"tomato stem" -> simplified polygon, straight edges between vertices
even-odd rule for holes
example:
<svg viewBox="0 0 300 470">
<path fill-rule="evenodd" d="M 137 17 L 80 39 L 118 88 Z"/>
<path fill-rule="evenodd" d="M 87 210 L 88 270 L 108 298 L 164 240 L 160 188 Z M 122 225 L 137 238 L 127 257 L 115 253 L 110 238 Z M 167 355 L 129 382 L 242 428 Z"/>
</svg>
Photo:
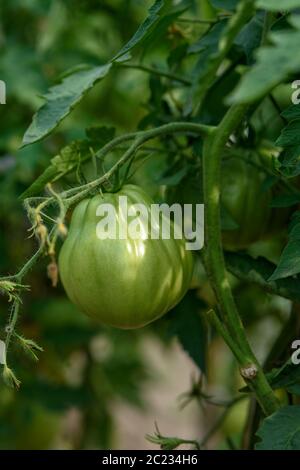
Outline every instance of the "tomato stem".
<svg viewBox="0 0 300 470">
<path fill-rule="evenodd" d="M 140 64 L 130 64 L 122 63 L 117 65 L 121 66 L 123 68 L 134 69 L 162 77 L 181 83 L 186 86 L 191 86 L 192 84 L 192 80 L 173 74 L 169 72 L 158 69 L 154 67 L 147 66 Z"/>
<path fill-rule="evenodd" d="M 152 139 L 169 134 L 178 133 L 192 133 L 204 136 L 204 137 L 209 135 L 214 131 L 214 127 L 198 123 L 184 122 L 173 122 L 150 130 L 138 132 L 134 135 L 130 134 L 130 140 L 134 139 L 131 145 L 120 159 L 102 176 L 86 184 L 60 194 L 62 198 L 66 198 L 65 203 L 69 206 L 73 205 L 77 203 L 93 190 L 98 187 L 106 181 L 122 166 L 131 158 L 144 143 Z M 109 150 L 114 148 L 113 142 L 115 142 L 116 147 L 120 143 L 120 139 L 119 137 L 110 143 Z M 98 157 L 104 153 L 103 150 L 96 154 Z"/>
<path fill-rule="evenodd" d="M 253 364 L 257 370 L 254 376 L 248 379 L 244 377 L 246 382 L 254 393 L 263 411 L 267 415 L 271 414 L 277 410 L 279 404 L 273 392 L 257 359 L 250 346 L 232 294 L 227 275 L 221 239 L 221 228 L 220 209 L 221 163 L 224 149 L 229 138 L 244 117 L 247 107 L 243 105 L 233 105 L 226 114 L 216 130 L 205 139 L 203 154 L 203 181 L 205 212 L 205 265 L 220 308 L 220 319 L 218 323 L 214 317 L 213 322 L 233 352 L 240 366 L 244 370 Z"/>
</svg>

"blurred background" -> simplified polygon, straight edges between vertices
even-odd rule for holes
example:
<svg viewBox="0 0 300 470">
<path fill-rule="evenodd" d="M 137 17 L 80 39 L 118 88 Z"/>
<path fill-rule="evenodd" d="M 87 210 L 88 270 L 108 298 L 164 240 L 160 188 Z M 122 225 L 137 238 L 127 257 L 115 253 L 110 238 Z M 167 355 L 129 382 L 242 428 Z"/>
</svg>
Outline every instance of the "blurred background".
<svg viewBox="0 0 300 470">
<path fill-rule="evenodd" d="M 155 324 L 137 331 L 121 331 L 102 328 L 83 316 L 67 299 L 60 285 L 54 289 L 47 277 L 47 259 L 36 266 L 27 279 L 32 288 L 23 301 L 19 330 L 27 337 L 33 339 L 45 349 L 39 356 L 39 362 L 31 362 L 15 344 L 12 352 L 11 365 L 22 384 L 18 392 L 0 383 L 0 449 L 156 449 L 156 445 L 145 440 L 145 434 L 153 434 L 156 422 L 162 435 L 201 440 L 209 428 L 225 409 L 207 404 L 202 406 L 200 377 L 207 361 L 211 365 L 208 377 L 210 393 L 225 400 L 233 399 L 240 384 L 231 355 L 219 340 L 213 340 L 209 358 L 205 357 L 205 333 L 198 321 L 190 316 L 191 310 L 199 312 L 212 297 L 205 280 L 200 297 L 193 290 L 177 308 Z M 35 240 L 28 238 L 29 223 L 25 216 L 19 196 L 42 172 L 63 146 L 84 136 L 85 127 L 93 125 L 114 126 L 119 133 L 135 129 L 144 117 L 152 115 L 147 102 L 153 89 L 153 80 L 145 73 L 130 69 L 116 69 L 88 95 L 52 136 L 44 141 L 20 150 L 21 139 L 35 111 L 43 102 L 41 96 L 66 70 L 83 63 L 105 63 L 131 36 L 145 17 L 151 2 L 143 0 L 44 0 L 12 0 L 0 3 L 0 78 L 7 83 L 7 104 L 0 106 L 0 275 L 15 273 L 34 250 Z M 259 317 L 268 322 L 265 312 L 273 316 L 263 342 L 267 348 L 289 308 L 289 303 L 275 298 L 267 298 L 256 287 L 251 291 L 240 283 L 235 283 L 241 310 L 250 309 L 255 320 Z M 240 436 L 247 409 L 247 402 L 241 401 L 230 409 L 221 429 L 208 440 L 208 447 L 228 447 L 227 435 Z M 157 186 L 154 175 L 161 163 L 158 155 L 139 177 L 152 192 Z M 2 339 L 10 308 L 6 298 L 0 297 L 0 328 Z M 154 64 L 162 62 L 164 43 L 151 50 L 150 58 Z M 196 321 L 195 334 L 202 334 L 202 345 L 197 337 L 187 353 L 183 349 Z M 181 40 L 178 33 L 171 30 L 167 36 L 167 47 Z"/>
</svg>

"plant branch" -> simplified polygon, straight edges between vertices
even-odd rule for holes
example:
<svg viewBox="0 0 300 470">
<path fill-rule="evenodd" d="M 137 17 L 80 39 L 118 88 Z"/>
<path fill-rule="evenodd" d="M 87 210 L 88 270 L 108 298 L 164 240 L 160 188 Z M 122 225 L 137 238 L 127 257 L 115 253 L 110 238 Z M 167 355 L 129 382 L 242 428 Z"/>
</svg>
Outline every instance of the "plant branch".
<svg viewBox="0 0 300 470">
<path fill-rule="evenodd" d="M 124 63 L 118 65 L 122 67 L 123 68 L 134 69 L 138 70 L 162 77 L 181 83 L 186 86 L 190 86 L 192 85 L 192 81 L 190 79 L 183 77 L 177 75 L 170 72 L 165 71 L 158 69 L 154 67 L 147 66 L 140 64 L 128 64 Z"/>
<path fill-rule="evenodd" d="M 253 258 L 249 255 L 244 253 L 224 252 L 227 270 L 239 279 L 243 281 L 253 283 L 261 287 L 266 292 L 286 298 L 295 302 L 300 303 L 300 280 L 296 278 L 292 277 L 285 278 L 270 282 L 268 280 L 272 273 L 274 272 L 276 265 L 266 259 L 261 257 L 257 258 Z"/>
<path fill-rule="evenodd" d="M 226 13 L 222 14 L 218 14 L 216 18 L 208 19 L 202 19 L 179 17 L 180 18 L 176 19 L 176 22 L 186 23 L 199 24 L 206 24 L 211 25 L 209 24 L 214 24 L 220 21 L 220 20 L 229 18 L 233 15 L 230 13 Z"/>
<path fill-rule="evenodd" d="M 247 109 L 245 105 L 234 105 L 228 111 L 218 127 L 204 142 L 203 157 L 203 179 L 205 214 L 205 225 L 206 229 L 205 240 L 205 261 L 206 269 L 219 304 L 221 318 L 230 336 L 234 341 L 236 350 L 233 350 L 241 368 L 241 374 L 252 390 L 266 415 L 272 414 L 278 407 L 278 402 L 248 342 L 245 331 L 238 313 L 227 276 L 221 238 L 220 202 L 221 164 L 224 148 L 230 136 L 243 118 Z M 222 336 L 228 343 L 228 338 L 223 332 Z"/>
<path fill-rule="evenodd" d="M 229 402 L 218 418 L 216 420 L 212 426 L 203 438 L 201 439 L 200 444 L 200 448 L 203 448 L 214 434 L 217 432 L 227 416 L 233 406 L 240 401 L 245 399 L 245 396 L 241 396 L 236 399 Z"/>
<path fill-rule="evenodd" d="M 261 46 L 265 46 L 267 44 L 268 40 L 268 34 L 271 27 L 272 23 L 274 19 L 274 12 L 270 11 L 266 11 L 265 13 L 264 20 L 262 35 L 261 40 Z"/>
<path fill-rule="evenodd" d="M 75 203 L 79 202 L 83 198 L 92 190 L 98 187 L 106 181 L 122 166 L 129 160 L 144 143 L 150 140 L 164 135 L 181 132 L 186 133 L 194 133 L 199 135 L 206 136 L 213 132 L 214 127 L 196 123 L 186 122 L 174 122 L 146 131 L 142 131 L 135 134 L 133 143 L 119 160 L 102 176 L 84 185 L 65 192 L 61 194 L 61 198 L 67 198 L 66 203 L 69 207 Z M 113 141 L 117 146 L 120 141 L 118 138 L 111 142 L 110 150 L 114 148 Z M 96 156 L 103 155 L 103 148 Z M 129 138 L 132 139 L 132 133 Z M 73 194 L 73 196 L 67 197 Z"/>
</svg>

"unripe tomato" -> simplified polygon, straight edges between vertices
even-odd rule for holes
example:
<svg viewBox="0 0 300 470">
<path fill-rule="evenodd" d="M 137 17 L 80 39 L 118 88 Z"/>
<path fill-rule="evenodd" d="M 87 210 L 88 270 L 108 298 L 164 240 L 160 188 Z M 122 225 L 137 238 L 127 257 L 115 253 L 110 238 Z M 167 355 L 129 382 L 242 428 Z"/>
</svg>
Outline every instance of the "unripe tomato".
<svg viewBox="0 0 300 470">
<path fill-rule="evenodd" d="M 267 239 L 280 233 L 286 226 L 291 212 L 291 208 L 271 208 L 271 200 L 278 191 L 278 186 L 266 190 L 262 187 L 266 176 L 265 172 L 242 158 L 231 157 L 223 159 L 221 169 L 221 189 L 222 237 L 224 249 L 235 250 L 243 249 L 262 239 Z M 167 188 L 165 198 L 168 203 L 192 204 L 203 203 L 202 178 L 200 171 L 187 176 L 176 186 Z M 232 228 L 227 229 L 223 218 L 224 214 L 231 221 Z M 253 162 L 263 164 L 259 160 Z"/>
<path fill-rule="evenodd" d="M 223 243 L 225 248 L 234 249 L 245 248 L 256 241 L 262 238 L 267 229 L 271 214 L 271 208 L 270 206 L 272 195 L 270 190 L 263 190 L 262 186 L 265 178 L 265 174 L 252 164 L 247 162 L 241 158 L 232 158 L 223 161 L 222 166 L 221 199 L 223 206 L 231 217 L 236 223 L 238 227 L 232 230 L 223 230 Z"/>
<path fill-rule="evenodd" d="M 125 224 L 126 214 L 123 206 L 119 207 L 119 196 L 127 196 L 128 211 L 134 204 L 142 204 L 146 207 L 149 219 L 152 201 L 142 189 L 133 185 L 125 185 L 120 192 L 100 194 L 79 203 L 73 213 L 68 235 L 61 249 L 59 259 L 59 269 L 62 282 L 69 297 L 84 313 L 105 324 L 125 329 L 141 327 L 162 316 L 179 302 L 189 288 L 193 271 L 193 254 L 185 249 L 185 239 L 174 239 L 171 229 L 171 239 L 161 239 L 161 232 L 158 239 L 150 239 L 150 223 L 146 224 L 145 218 L 139 217 L 141 233 L 138 239 L 133 239 L 127 231 L 126 239 L 114 238 L 99 239 L 95 230 L 100 219 L 96 214 L 98 206 L 110 203 L 114 209 L 114 221 L 118 230 Z"/>
</svg>

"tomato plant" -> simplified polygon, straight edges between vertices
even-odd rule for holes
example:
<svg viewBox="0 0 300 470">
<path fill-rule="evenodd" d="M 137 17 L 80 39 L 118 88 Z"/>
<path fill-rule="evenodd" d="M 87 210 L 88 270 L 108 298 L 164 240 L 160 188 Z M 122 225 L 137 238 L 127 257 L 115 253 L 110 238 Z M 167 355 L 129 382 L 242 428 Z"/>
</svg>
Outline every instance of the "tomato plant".
<svg viewBox="0 0 300 470">
<path fill-rule="evenodd" d="M 175 437 L 161 434 L 159 422 L 154 435 L 148 435 L 149 445 L 171 450 L 185 444 L 197 449 L 213 448 L 240 449 L 300 449 L 299 373 L 293 352 L 299 336 L 300 270 L 299 232 L 300 119 L 298 86 L 300 69 L 297 59 L 300 31 L 299 0 L 286 0 L 284 7 L 277 0 L 156 0 L 146 2 L 117 0 L 104 2 L 16 0 L 0 4 L 0 42 L 6 45 L 0 58 L 1 90 L 5 81 L 7 94 L 0 143 L 0 183 L 1 195 L 0 362 L 3 391 L 0 395 L 0 447 L 18 448 L 47 447 L 65 416 L 74 412 L 78 432 L 64 445 L 73 448 L 114 448 L 118 410 L 116 403 L 130 403 L 148 410 L 146 388 L 156 387 L 150 368 L 149 349 L 168 367 L 168 357 L 177 354 L 174 337 L 197 369 L 187 386 L 182 369 L 175 372 L 186 391 L 180 396 L 183 408 L 193 401 L 198 407 L 201 438 L 191 425 L 190 437 L 182 440 L 180 424 Z M 138 236 L 134 238 L 119 208 L 119 197 L 126 196 L 133 211 L 135 203 L 142 205 L 150 215 L 152 203 L 178 206 L 204 204 L 204 224 L 198 224 L 197 211 L 188 217 L 194 231 L 204 229 L 204 248 L 187 251 L 185 229 L 177 236 L 151 238 L 143 215 L 132 214 Z M 106 237 L 105 218 L 101 211 L 109 202 L 113 210 L 111 223 L 124 237 Z M 23 440 L 19 429 L 31 414 L 34 433 Z M 35 431 L 49 423 L 49 433 L 44 437 Z M 207 415 L 201 414 L 203 405 L 210 405 Z M 239 414 L 238 425 L 228 418 Z M 130 419 L 126 425 L 138 428 Z M 170 356 L 160 353 L 170 349 Z"/>
</svg>

